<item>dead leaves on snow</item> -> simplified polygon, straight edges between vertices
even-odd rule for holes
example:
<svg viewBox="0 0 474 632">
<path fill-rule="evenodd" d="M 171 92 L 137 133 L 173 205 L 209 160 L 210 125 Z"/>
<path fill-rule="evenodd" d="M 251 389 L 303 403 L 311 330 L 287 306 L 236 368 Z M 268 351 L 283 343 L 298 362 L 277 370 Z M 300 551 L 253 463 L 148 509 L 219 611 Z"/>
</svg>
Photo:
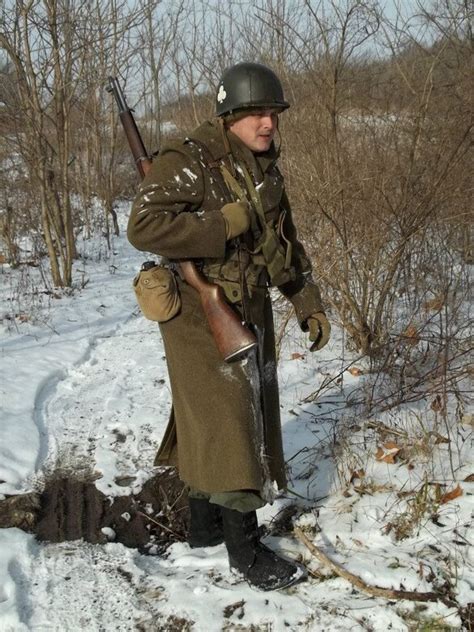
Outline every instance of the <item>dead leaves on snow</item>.
<svg viewBox="0 0 474 632">
<path fill-rule="evenodd" d="M 356 377 L 360 376 L 364 374 L 364 371 L 358 367 L 350 367 L 348 370 L 348 371 L 352 376 Z"/>
<path fill-rule="evenodd" d="M 351 484 L 358 480 L 364 479 L 365 475 L 365 471 L 364 469 L 360 469 L 358 470 L 354 470 L 351 475 L 350 480 Z"/>
<path fill-rule="evenodd" d="M 430 483 L 428 482 L 423 485 L 418 491 L 413 490 L 409 491 L 401 491 L 397 494 L 400 498 L 421 496 L 426 497 L 431 495 L 433 504 L 441 505 L 456 499 L 463 495 L 463 491 L 459 483 L 452 490 L 442 493 L 442 484 L 435 482 Z M 428 495 L 427 491 L 431 487 L 434 491 Z"/>
<path fill-rule="evenodd" d="M 395 442 L 388 441 L 378 447 L 375 457 L 377 461 L 381 461 L 387 463 L 395 463 L 395 460 L 401 449 Z"/>
<path fill-rule="evenodd" d="M 239 620 L 243 618 L 245 614 L 245 608 L 244 610 L 245 603 L 245 599 L 237 602 L 230 604 L 225 607 L 223 611 L 223 616 L 228 619 L 232 617 L 236 612 L 236 616 Z"/>
<path fill-rule="evenodd" d="M 291 360 L 305 359 L 305 355 L 298 352 L 295 352 L 291 354 Z"/>
<path fill-rule="evenodd" d="M 444 504 L 461 496 L 462 496 L 463 492 L 461 486 L 458 484 L 454 489 L 442 495 L 439 501 L 440 504 Z"/>
<path fill-rule="evenodd" d="M 401 452 L 402 448 L 398 446 L 395 442 L 387 442 L 380 446 L 377 450 L 375 457 L 377 461 L 388 463 L 392 464 L 396 462 L 397 455 Z M 439 484 L 435 484 L 437 488 L 438 503 L 441 505 L 462 496 L 463 492 L 461 487 L 459 484 L 452 490 L 441 495 Z M 434 433 L 437 437 L 435 443 L 450 443 L 449 439 L 435 433 Z M 351 483 L 356 478 L 355 471 L 351 478 Z"/>
<path fill-rule="evenodd" d="M 393 441 L 387 441 L 379 445 L 375 454 L 375 458 L 377 461 L 391 464 L 395 464 L 401 459 L 405 461 L 410 470 L 415 467 L 416 463 L 412 463 L 412 459 L 408 456 L 406 448 Z M 432 444 L 436 445 L 445 444 L 450 444 L 452 440 L 434 431 L 427 433 L 427 438 L 431 437 L 433 439 Z"/>
</svg>

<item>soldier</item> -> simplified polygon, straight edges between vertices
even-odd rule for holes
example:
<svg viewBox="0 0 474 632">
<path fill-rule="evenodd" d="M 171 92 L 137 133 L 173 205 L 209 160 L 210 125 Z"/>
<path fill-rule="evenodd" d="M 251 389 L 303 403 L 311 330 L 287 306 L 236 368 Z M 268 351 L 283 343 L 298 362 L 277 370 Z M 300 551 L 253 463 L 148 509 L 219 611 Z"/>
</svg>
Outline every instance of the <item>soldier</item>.
<svg viewBox="0 0 474 632">
<path fill-rule="evenodd" d="M 161 255 L 173 268 L 173 260 L 192 259 L 206 278 L 222 287 L 228 301 L 258 337 L 258 352 L 243 360 L 226 365 L 219 355 L 202 310 L 198 293 L 177 276 L 181 305 L 179 314 L 160 324 L 172 390 L 172 414 L 154 464 L 175 465 L 189 490 L 190 522 L 190 547 L 212 546 L 225 541 L 232 570 L 242 573 L 249 583 L 263 590 L 282 588 L 300 579 L 303 571 L 295 564 L 277 555 L 259 541 L 256 510 L 273 499 L 275 491 L 286 487 L 281 434 L 273 320 L 269 288 L 275 286 L 293 303 L 301 328 L 309 333 L 312 351 L 322 348 L 329 339 L 330 329 L 317 287 L 311 278 L 311 265 L 297 236 L 281 173 L 276 165 L 279 153 L 274 142 L 280 112 L 288 108 L 279 79 L 268 67 L 254 63 L 240 63 L 227 70 L 219 83 L 216 98 L 216 119 L 201 124 L 188 138 L 167 144 L 161 151 L 139 189 L 129 222 L 128 238 L 137 249 Z"/>
</svg>

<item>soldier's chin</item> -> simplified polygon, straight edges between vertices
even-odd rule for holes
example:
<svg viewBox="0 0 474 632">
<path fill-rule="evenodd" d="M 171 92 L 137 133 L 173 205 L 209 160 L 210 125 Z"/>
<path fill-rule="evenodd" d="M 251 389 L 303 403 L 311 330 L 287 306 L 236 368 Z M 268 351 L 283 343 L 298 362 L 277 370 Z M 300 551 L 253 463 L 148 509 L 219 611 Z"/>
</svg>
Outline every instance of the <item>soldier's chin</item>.
<svg viewBox="0 0 474 632">
<path fill-rule="evenodd" d="M 272 138 L 270 137 L 259 137 L 257 143 L 257 144 L 259 148 L 257 151 L 266 151 L 270 148 L 272 140 Z"/>
</svg>

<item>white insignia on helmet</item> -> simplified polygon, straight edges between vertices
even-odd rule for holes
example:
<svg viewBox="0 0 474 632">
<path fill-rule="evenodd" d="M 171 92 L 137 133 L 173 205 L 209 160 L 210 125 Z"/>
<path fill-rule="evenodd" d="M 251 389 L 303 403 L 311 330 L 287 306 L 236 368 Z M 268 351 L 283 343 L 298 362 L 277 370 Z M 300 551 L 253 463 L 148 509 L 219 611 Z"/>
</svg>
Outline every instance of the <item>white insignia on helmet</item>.
<svg viewBox="0 0 474 632">
<path fill-rule="evenodd" d="M 226 98 L 227 94 L 224 88 L 223 84 L 221 84 L 217 95 L 217 99 L 219 103 L 222 103 Z"/>
</svg>

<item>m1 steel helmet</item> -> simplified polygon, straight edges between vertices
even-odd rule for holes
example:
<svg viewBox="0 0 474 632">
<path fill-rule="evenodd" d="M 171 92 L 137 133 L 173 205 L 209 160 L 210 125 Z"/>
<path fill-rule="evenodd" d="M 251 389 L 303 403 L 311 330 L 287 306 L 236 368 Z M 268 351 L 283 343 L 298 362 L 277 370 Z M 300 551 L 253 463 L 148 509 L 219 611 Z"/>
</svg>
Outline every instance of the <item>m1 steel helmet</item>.
<svg viewBox="0 0 474 632">
<path fill-rule="evenodd" d="M 269 68 L 264 65 L 256 63 L 245 62 L 234 65 L 225 71 L 218 85 L 216 100 L 216 116 L 222 116 L 237 111 L 247 109 L 260 109 L 275 108 L 283 110 L 289 107 L 289 103 L 284 98 L 281 82 L 275 73 Z"/>
</svg>

